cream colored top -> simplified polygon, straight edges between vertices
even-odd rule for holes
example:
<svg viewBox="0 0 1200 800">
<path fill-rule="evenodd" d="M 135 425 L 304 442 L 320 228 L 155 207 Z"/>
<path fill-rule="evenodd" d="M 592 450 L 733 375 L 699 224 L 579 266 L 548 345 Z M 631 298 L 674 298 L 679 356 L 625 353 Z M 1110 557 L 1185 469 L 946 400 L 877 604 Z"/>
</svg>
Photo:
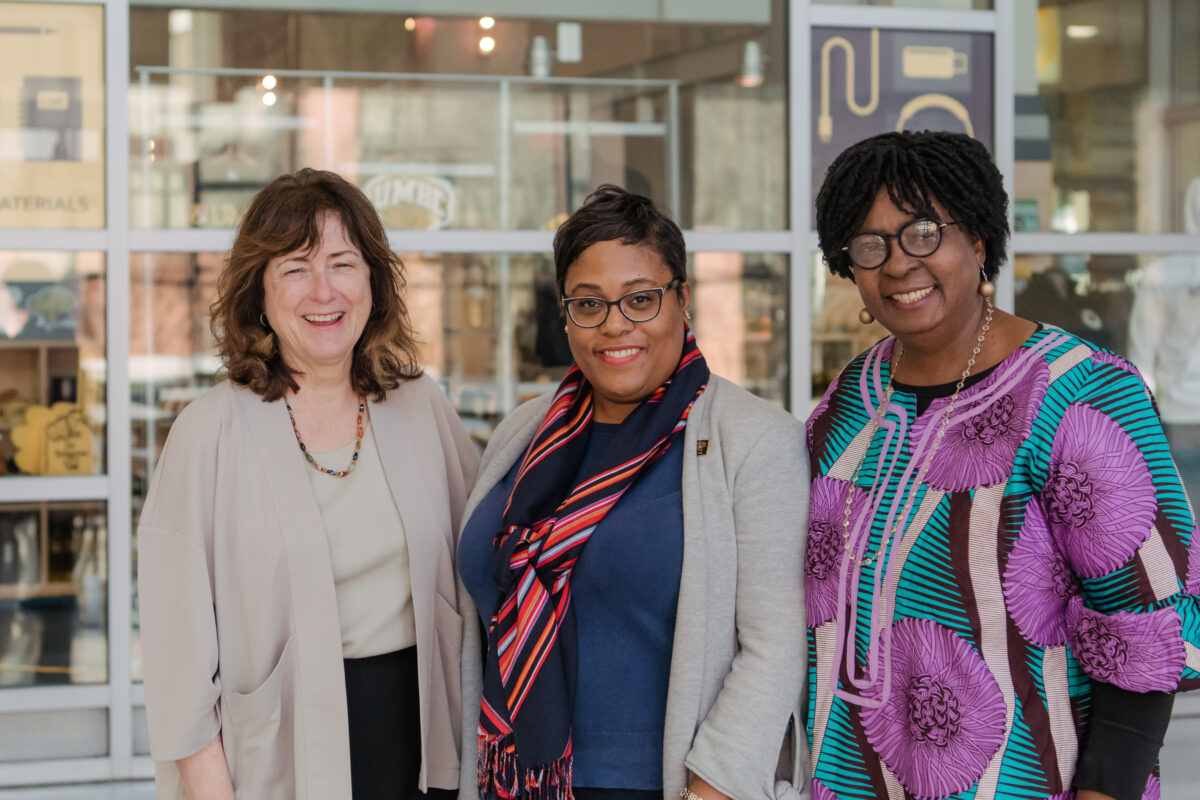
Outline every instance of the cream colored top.
<svg viewBox="0 0 1200 800">
<path fill-rule="evenodd" d="M 368 422 L 355 470 L 348 476 L 337 478 L 310 468 L 308 472 L 328 539 L 341 629 L 343 657 L 360 658 L 397 651 L 417 644 L 409 556 L 403 524 L 383 470 L 372 426 Z M 350 463 L 355 443 L 328 453 L 312 453 L 321 466 L 341 471 Z"/>
</svg>

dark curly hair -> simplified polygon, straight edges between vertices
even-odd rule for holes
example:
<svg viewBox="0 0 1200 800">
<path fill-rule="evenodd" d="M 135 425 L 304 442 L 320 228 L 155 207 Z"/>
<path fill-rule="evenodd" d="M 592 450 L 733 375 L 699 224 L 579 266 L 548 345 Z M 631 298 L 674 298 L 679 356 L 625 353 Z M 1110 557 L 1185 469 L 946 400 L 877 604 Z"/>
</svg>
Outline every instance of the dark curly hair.
<svg viewBox="0 0 1200 800">
<path fill-rule="evenodd" d="M 923 132 L 884 133 L 864 140 L 843 151 L 831 165 L 816 199 L 816 224 L 823 258 L 832 273 L 853 280 L 850 259 L 842 249 L 859 230 L 882 186 L 897 207 L 917 216 L 941 221 L 932 203 L 935 199 L 968 234 L 984 243 L 985 253 L 984 271 L 989 279 L 994 279 L 1006 257 L 1006 245 L 1009 234 L 1008 201 L 1001 175 L 984 144 L 962 133 Z"/>
<path fill-rule="evenodd" d="M 264 273 L 270 259 L 298 251 L 306 251 L 320 243 L 322 215 L 332 213 L 339 217 L 351 242 L 358 248 L 369 267 L 372 307 L 365 327 L 354 347 L 350 379 L 356 391 L 380 401 L 389 389 L 421 374 L 415 339 L 402 293 L 405 282 L 403 263 L 389 248 L 385 231 L 377 212 L 362 191 L 335 173 L 307 168 L 275 179 L 255 196 L 241 221 L 231 252 L 217 282 L 217 298 L 210 308 L 210 325 L 230 379 L 271 401 L 281 398 L 286 390 L 298 391 L 297 370 L 283 361 L 273 330 L 262 322 L 264 299 Z"/>
<path fill-rule="evenodd" d="M 673 279 L 686 283 L 686 248 L 681 230 L 671 217 L 648 198 L 611 184 L 603 184 L 587 197 L 582 205 L 557 230 L 553 244 L 556 273 L 556 285 L 559 296 L 563 296 L 567 271 L 586 249 L 600 242 L 619 241 L 623 244 L 646 246 L 653 250 L 670 270 Z"/>
</svg>

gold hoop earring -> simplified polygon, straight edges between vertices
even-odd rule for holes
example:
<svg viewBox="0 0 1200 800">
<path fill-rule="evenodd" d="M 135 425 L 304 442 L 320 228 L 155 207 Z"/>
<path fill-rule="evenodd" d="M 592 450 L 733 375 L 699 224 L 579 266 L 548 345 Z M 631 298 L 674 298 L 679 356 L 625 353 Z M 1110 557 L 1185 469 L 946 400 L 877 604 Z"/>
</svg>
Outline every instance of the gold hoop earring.
<svg viewBox="0 0 1200 800">
<path fill-rule="evenodd" d="M 869 325 L 875 321 L 874 317 L 868 309 L 864 307 L 860 311 L 858 315 L 860 322 L 864 325 Z"/>
<path fill-rule="evenodd" d="M 982 265 L 980 267 L 980 277 L 981 281 L 978 288 L 979 295 L 985 298 L 991 298 L 996 294 L 997 288 L 995 282 L 988 279 L 985 271 Z"/>
</svg>

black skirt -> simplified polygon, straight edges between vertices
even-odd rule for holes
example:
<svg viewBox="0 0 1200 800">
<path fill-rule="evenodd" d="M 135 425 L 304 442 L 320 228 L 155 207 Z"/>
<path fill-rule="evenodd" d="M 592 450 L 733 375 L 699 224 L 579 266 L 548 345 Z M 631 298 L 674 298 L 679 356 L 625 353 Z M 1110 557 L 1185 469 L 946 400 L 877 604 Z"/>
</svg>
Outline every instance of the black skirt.
<svg viewBox="0 0 1200 800">
<path fill-rule="evenodd" d="M 421 737 L 416 646 L 373 657 L 344 660 L 353 800 L 410 800 L 421 796 L 417 790 L 421 763 Z"/>
</svg>

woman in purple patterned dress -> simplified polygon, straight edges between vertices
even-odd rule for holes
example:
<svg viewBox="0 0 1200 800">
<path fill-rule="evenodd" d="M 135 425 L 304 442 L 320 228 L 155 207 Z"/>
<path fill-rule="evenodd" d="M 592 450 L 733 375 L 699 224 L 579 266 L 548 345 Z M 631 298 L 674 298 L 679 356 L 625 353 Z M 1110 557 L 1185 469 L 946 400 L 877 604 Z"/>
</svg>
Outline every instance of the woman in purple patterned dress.
<svg viewBox="0 0 1200 800">
<path fill-rule="evenodd" d="M 812 479 L 805 576 L 809 666 L 807 725 L 814 773 L 813 798 L 1131 799 L 1159 797 L 1156 760 L 1170 715 L 1173 692 L 1200 687 L 1200 536 L 1146 385 L 1126 360 L 1058 329 L 1012 316 L 993 307 L 994 279 L 1006 253 L 1008 198 L 986 148 L 966 135 L 891 132 L 848 148 L 832 165 L 816 203 L 820 245 L 831 272 L 854 281 L 863 301 L 862 321 L 877 320 L 892 334 L 848 364 L 808 421 Z"/>
</svg>

